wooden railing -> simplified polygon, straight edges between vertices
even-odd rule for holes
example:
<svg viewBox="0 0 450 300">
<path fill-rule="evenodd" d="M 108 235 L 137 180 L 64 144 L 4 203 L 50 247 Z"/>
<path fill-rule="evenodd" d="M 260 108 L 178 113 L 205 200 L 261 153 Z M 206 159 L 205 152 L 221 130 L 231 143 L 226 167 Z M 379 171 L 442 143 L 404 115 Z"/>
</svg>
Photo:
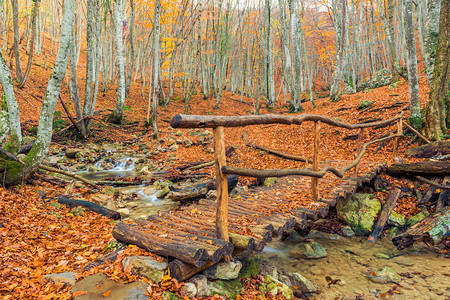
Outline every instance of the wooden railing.
<svg viewBox="0 0 450 300">
<path fill-rule="evenodd" d="M 334 120 L 328 117 L 324 116 L 309 114 L 304 114 L 296 116 L 289 116 L 269 114 L 263 115 L 231 116 L 213 116 L 185 115 L 179 114 L 173 117 L 170 124 L 174 128 L 213 128 L 215 165 L 217 189 L 216 224 L 216 234 L 219 239 L 229 240 L 228 231 L 228 188 L 227 175 L 230 174 L 252 177 L 282 177 L 292 175 L 299 175 L 311 177 L 311 187 L 313 200 L 319 200 L 319 179 L 329 172 L 338 177 L 342 178 L 347 171 L 355 167 L 356 174 L 358 164 L 364 155 L 366 150 L 369 145 L 395 138 L 394 143 L 393 155 L 397 157 L 399 141 L 403 131 L 402 113 L 391 119 L 384 121 L 354 125 Z M 252 125 L 273 124 L 300 125 L 305 121 L 310 121 L 314 122 L 314 131 L 313 150 L 312 169 L 277 169 L 261 170 L 244 168 L 230 167 L 226 165 L 224 127 L 240 127 Z M 322 122 L 331 126 L 353 130 L 354 129 L 359 129 L 357 145 L 357 152 L 354 161 L 341 169 L 327 166 L 319 170 L 319 160 L 320 128 Z M 387 126 L 397 121 L 397 133 L 389 136 L 372 141 L 363 144 L 364 134 L 364 129 L 375 127 Z"/>
</svg>

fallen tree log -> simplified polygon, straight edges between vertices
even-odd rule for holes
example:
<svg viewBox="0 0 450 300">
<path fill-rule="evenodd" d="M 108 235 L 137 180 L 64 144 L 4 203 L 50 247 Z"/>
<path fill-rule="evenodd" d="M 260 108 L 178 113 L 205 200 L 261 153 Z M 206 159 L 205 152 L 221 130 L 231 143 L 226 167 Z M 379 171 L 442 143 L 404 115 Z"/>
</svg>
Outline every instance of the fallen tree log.
<svg viewBox="0 0 450 300">
<path fill-rule="evenodd" d="M 410 228 L 405 232 L 399 235 L 392 239 L 393 244 L 397 247 L 398 250 L 401 250 L 411 246 L 415 243 L 419 241 L 427 241 L 436 244 L 440 242 L 443 238 L 450 235 L 450 211 L 448 206 L 441 211 L 429 216 L 420 222 L 416 224 Z"/>
<path fill-rule="evenodd" d="M 169 262 L 169 266 L 170 272 L 171 277 L 176 279 L 179 281 L 183 281 L 206 269 L 215 264 L 212 262 L 208 262 L 203 265 L 204 266 L 198 267 L 197 267 L 191 264 L 188 264 L 178 259 L 176 259 Z"/>
<path fill-rule="evenodd" d="M 410 148 L 405 151 L 405 155 L 407 156 L 421 158 L 429 158 L 439 154 L 439 155 L 443 155 L 450 154 L 450 141 L 438 141 L 430 143 L 418 147 Z"/>
<path fill-rule="evenodd" d="M 164 238 L 154 234 L 151 234 L 140 228 L 120 222 L 115 225 L 112 232 L 113 237 L 120 241 L 130 244 L 136 245 L 144 249 L 162 256 L 168 256 L 177 258 L 187 263 L 200 267 L 204 265 L 208 259 L 208 255 L 207 250 L 197 245 L 190 245 Z"/>
<path fill-rule="evenodd" d="M 389 194 L 387 199 L 376 222 L 368 239 L 369 242 L 374 242 L 377 240 L 378 236 L 382 231 L 391 214 L 397 203 L 397 201 L 400 195 L 401 190 L 397 187 L 395 187 Z"/>
<path fill-rule="evenodd" d="M 194 199 L 201 197 L 203 197 L 207 194 L 209 190 L 216 189 L 216 184 L 215 180 L 207 183 L 204 183 L 193 186 L 177 189 L 172 190 L 168 193 L 167 198 L 176 201 L 182 201 Z M 232 175 L 234 176 L 228 176 L 227 180 L 228 182 L 228 191 L 230 192 L 237 185 L 238 181 L 238 176 Z"/>
<path fill-rule="evenodd" d="M 247 143 L 247 146 L 252 147 L 257 149 L 262 150 L 271 154 L 273 154 L 280 157 L 296 161 L 301 161 L 305 162 L 312 163 L 312 160 L 308 158 L 303 156 L 299 156 L 284 152 L 281 151 L 268 148 L 254 144 L 250 143 Z"/>
<path fill-rule="evenodd" d="M 412 176 L 419 175 L 423 176 L 424 175 L 446 175 L 450 174 L 450 162 L 423 161 L 424 162 L 410 163 L 403 163 L 405 164 L 398 163 L 394 164 L 387 168 L 387 174 L 397 176 L 401 175 L 405 176 L 406 175 Z"/>
<path fill-rule="evenodd" d="M 122 216 L 118 212 L 111 210 L 93 202 L 88 201 L 84 200 L 79 200 L 63 197 L 58 197 L 57 199 L 58 203 L 62 204 L 69 208 L 74 208 L 80 206 L 85 208 L 91 211 L 107 217 L 114 220 L 120 220 Z"/>
</svg>

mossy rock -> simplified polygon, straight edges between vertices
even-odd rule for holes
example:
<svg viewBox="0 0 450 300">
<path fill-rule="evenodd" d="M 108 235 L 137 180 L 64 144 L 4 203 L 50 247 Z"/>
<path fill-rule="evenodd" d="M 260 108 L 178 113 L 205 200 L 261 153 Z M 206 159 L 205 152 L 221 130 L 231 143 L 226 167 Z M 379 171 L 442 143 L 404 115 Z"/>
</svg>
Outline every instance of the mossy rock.
<svg viewBox="0 0 450 300">
<path fill-rule="evenodd" d="M 389 217 L 388 221 L 387 222 L 388 225 L 399 227 L 403 227 L 404 226 L 406 222 L 406 218 L 402 215 L 394 211 L 393 211 Z"/>
<path fill-rule="evenodd" d="M 80 216 L 84 215 L 85 212 L 84 209 L 80 206 L 73 208 L 69 213 L 73 215 L 74 216 Z"/>
<path fill-rule="evenodd" d="M 228 299 L 233 299 L 242 292 L 243 288 L 243 287 L 238 277 L 237 279 L 231 280 L 218 280 L 214 282 L 208 282 L 208 287 L 207 296 L 212 296 L 218 294 L 216 295 L 225 296 L 227 300 Z"/>
<path fill-rule="evenodd" d="M 364 194 L 358 193 L 343 199 L 339 200 L 336 206 L 337 214 L 338 218 L 352 228 L 356 235 L 367 235 L 370 233 L 375 221 L 375 216 L 381 211 L 381 203 L 371 194 Z"/>
<path fill-rule="evenodd" d="M 408 218 L 407 222 L 408 226 L 412 226 L 420 222 L 428 216 L 431 215 L 425 207 L 419 213 L 415 215 Z"/>
<path fill-rule="evenodd" d="M 248 257 L 244 262 L 239 274 L 239 278 L 249 278 L 253 276 L 257 276 L 260 272 L 260 265 L 259 267 L 260 258 L 258 257 Z"/>
<path fill-rule="evenodd" d="M 363 100 L 359 102 L 357 109 L 360 110 L 367 108 L 372 106 L 373 103 L 371 101 L 367 100 Z"/>
<path fill-rule="evenodd" d="M 269 178 L 265 178 L 263 185 L 266 187 L 269 187 L 276 183 L 277 179 L 276 177 L 267 177 Z"/>
</svg>

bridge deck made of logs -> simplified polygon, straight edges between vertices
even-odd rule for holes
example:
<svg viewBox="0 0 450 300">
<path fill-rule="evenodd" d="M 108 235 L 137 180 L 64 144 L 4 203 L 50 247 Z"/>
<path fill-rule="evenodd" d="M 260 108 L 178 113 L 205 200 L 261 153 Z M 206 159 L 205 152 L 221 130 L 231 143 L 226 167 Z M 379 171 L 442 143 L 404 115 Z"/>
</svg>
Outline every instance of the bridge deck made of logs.
<svg viewBox="0 0 450 300">
<path fill-rule="evenodd" d="M 295 176 L 280 178 L 271 187 L 257 187 L 229 198 L 228 213 L 230 242 L 216 239 L 215 228 L 215 201 L 204 199 L 168 212 L 161 212 L 157 215 L 149 216 L 147 220 L 142 220 L 131 223 L 118 223 L 112 231 L 115 238 L 124 242 L 136 245 L 162 256 L 174 258 L 169 264 L 172 276 L 180 280 L 185 279 L 207 267 L 219 262 L 221 258 L 243 250 L 263 251 L 265 245 L 275 237 L 294 228 L 301 229 L 305 227 L 307 219 L 315 220 L 326 217 L 330 206 L 334 206 L 340 197 L 344 198 L 355 193 L 359 187 L 369 182 L 386 167 L 386 163 L 374 162 L 361 162 L 358 177 L 354 174 L 341 178 L 328 174 L 319 180 L 320 196 L 320 201 L 313 201 L 311 193 L 311 178 L 302 176 Z M 348 161 L 321 161 L 321 166 L 331 165 L 337 167 L 341 167 L 349 163 Z"/>
</svg>

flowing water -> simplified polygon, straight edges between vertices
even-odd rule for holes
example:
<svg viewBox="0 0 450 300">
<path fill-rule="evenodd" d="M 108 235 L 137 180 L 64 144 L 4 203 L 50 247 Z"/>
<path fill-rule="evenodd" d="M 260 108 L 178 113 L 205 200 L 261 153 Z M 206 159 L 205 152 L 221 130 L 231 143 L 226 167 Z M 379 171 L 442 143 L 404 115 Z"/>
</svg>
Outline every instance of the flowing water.
<svg viewBox="0 0 450 300">
<path fill-rule="evenodd" d="M 438 255 L 433 249 L 422 243 L 417 244 L 409 249 L 398 251 L 389 239 L 384 238 L 373 244 L 368 243 L 364 237 L 341 237 L 335 240 L 327 239 L 313 239 L 325 248 L 328 253 L 327 257 L 316 259 L 301 259 L 290 257 L 289 252 L 296 244 L 292 242 L 276 240 L 269 244 L 263 252 L 263 256 L 280 271 L 285 274 L 296 272 L 300 273 L 317 287 L 319 293 L 311 294 L 311 299 L 421 299 L 439 299 L 446 300 L 450 299 L 450 259 Z M 370 281 L 367 275 L 372 271 L 376 271 L 388 265 L 400 275 L 400 282 L 383 284 Z M 380 253 L 385 255 L 385 259 L 376 258 Z M 330 279 L 337 282 L 329 285 Z"/>
</svg>

